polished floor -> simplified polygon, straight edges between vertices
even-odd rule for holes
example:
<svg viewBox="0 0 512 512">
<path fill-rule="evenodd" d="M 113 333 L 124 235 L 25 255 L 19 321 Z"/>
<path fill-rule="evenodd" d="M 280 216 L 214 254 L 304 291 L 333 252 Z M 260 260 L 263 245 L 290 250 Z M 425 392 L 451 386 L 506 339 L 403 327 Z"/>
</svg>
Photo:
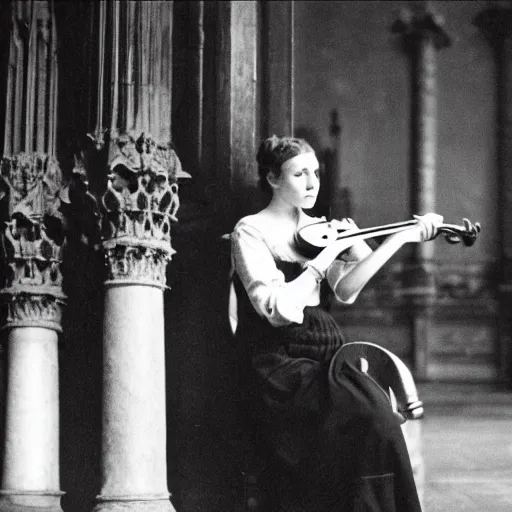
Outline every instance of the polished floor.
<svg viewBox="0 0 512 512">
<path fill-rule="evenodd" d="M 425 406 L 425 416 L 422 422 L 422 450 L 424 462 L 424 477 L 423 504 L 424 512 L 512 512 L 512 391 L 505 391 L 479 385 L 424 384 L 417 387 Z"/>
</svg>

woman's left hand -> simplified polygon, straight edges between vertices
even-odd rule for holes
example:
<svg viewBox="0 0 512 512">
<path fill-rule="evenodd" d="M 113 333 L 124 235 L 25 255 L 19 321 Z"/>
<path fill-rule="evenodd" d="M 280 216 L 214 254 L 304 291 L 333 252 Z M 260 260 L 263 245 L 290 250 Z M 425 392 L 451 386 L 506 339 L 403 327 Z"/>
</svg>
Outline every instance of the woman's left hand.
<svg viewBox="0 0 512 512">
<path fill-rule="evenodd" d="M 433 213 L 428 213 L 421 216 L 416 215 L 412 216 L 419 222 L 415 226 L 390 236 L 396 236 L 401 238 L 406 243 L 419 243 L 434 239 L 438 233 L 438 229 L 442 224 L 444 219 L 443 216 Z"/>
<path fill-rule="evenodd" d="M 347 261 L 359 261 L 363 259 L 369 255 L 372 251 L 368 245 L 364 240 L 360 240 L 351 247 L 346 251 L 348 258 L 341 258 Z M 333 219 L 330 223 L 337 229 L 343 229 L 347 233 L 354 231 L 359 231 L 359 228 L 355 222 L 350 218 L 342 218 L 341 220 Z"/>
</svg>

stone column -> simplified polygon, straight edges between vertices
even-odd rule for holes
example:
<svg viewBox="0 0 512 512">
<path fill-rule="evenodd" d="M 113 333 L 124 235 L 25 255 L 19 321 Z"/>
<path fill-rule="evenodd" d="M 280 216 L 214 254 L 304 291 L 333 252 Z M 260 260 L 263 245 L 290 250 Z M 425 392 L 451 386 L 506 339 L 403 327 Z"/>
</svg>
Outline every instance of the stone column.
<svg viewBox="0 0 512 512">
<path fill-rule="evenodd" d="M 512 7 L 496 2 L 487 9 L 477 15 L 474 22 L 488 39 L 494 51 L 497 73 L 497 147 L 499 183 L 499 226 L 501 246 L 500 282 L 498 286 L 498 294 L 500 305 L 499 323 L 500 335 L 500 380 L 510 386 L 512 382 L 512 313 L 510 309 L 510 304 L 512 300 Z"/>
<path fill-rule="evenodd" d="M 436 205 L 437 112 L 437 51 L 450 45 L 451 40 L 444 28 L 444 19 L 430 11 L 427 3 L 427 8 L 415 12 L 405 9 L 392 27 L 392 31 L 402 35 L 404 48 L 410 58 L 412 72 L 411 147 L 411 214 L 423 214 L 435 211 Z M 432 313 L 436 292 L 434 277 L 434 243 L 425 243 L 414 246 L 410 263 L 406 265 L 405 286 L 401 291 L 409 296 L 412 339 L 412 350 L 413 370 L 416 379 L 428 379 L 428 352 L 430 344 Z M 422 452 L 422 428 L 421 421 L 411 420 L 402 425 L 410 456 L 420 500 L 423 501 L 425 477 L 425 470 Z"/>
<path fill-rule="evenodd" d="M 392 31 L 402 35 L 405 50 L 410 54 L 412 69 L 411 162 L 411 214 L 421 214 L 435 211 L 436 205 L 437 112 L 437 51 L 450 45 L 452 41 L 444 28 L 444 21 L 442 17 L 433 13 L 427 6 L 424 10 L 414 12 L 406 9 L 402 11 L 400 17 L 392 26 Z M 407 284 L 403 292 L 409 295 L 412 311 L 413 366 L 416 379 L 426 379 L 428 375 L 428 353 L 432 307 L 436 292 L 434 278 L 434 243 L 425 243 L 416 245 L 407 273 Z"/>
<path fill-rule="evenodd" d="M 96 100 L 96 125 L 89 135 L 99 153 L 89 160 L 86 150 L 75 172 L 80 177 L 84 166 L 98 184 L 98 175 L 107 170 L 106 188 L 94 191 L 102 221 L 102 245 L 106 266 L 103 354 L 102 483 L 94 511 L 174 511 L 167 485 L 166 417 L 163 292 L 166 287 L 166 267 L 174 251 L 171 246 L 171 226 L 179 206 L 177 179 L 185 175 L 170 142 L 171 122 L 172 2 L 149 2 L 138 0 L 130 2 L 100 2 L 97 23 L 99 36 L 97 44 L 99 68 Z M 101 162 L 105 155 L 106 169 L 90 168 L 91 162 Z"/>
<path fill-rule="evenodd" d="M 0 163 L 0 199 L 2 203 L 3 221 L 0 236 L 0 259 L 3 267 L 1 289 L 3 329 L 7 330 L 7 384 L 4 451 L 0 504 L 1 511 L 60 511 L 59 436 L 58 340 L 65 297 L 62 291 L 61 260 L 64 241 L 63 220 L 59 211 L 61 190 L 61 172 L 55 157 L 55 146 L 57 73 L 55 24 L 52 4 L 46 1 L 30 2 L 11 2 L 12 25 L 10 41 L 9 66 L 7 73 L 5 131 L 2 159 Z"/>
<path fill-rule="evenodd" d="M 179 162 L 172 149 L 157 144 L 151 139 L 142 135 L 137 140 L 124 136 L 111 143 L 111 148 L 119 151 L 112 161 L 112 170 L 107 189 L 102 198 L 103 214 L 103 245 L 107 268 L 104 323 L 103 378 L 102 487 L 95 510 L 130 510 L 173 511 L 167 486 L 165 371 L 163 291 L 166 285 L 166 265 L 174 252 L 170 243 L 170 225 L 177 208 L 177 191 L 176 178 Z"/>
</svg>

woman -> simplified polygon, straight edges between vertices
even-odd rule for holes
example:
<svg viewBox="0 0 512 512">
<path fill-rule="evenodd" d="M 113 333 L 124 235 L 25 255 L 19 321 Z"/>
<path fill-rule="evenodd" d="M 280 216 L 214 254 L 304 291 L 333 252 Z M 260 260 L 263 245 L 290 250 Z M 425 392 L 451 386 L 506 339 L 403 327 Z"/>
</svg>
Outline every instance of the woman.
<svg viewBox="0 0 512 512">
<path fill-rule="evenodd" d="M 422 242 L 435 236 L 442 217 L 433 214 L 417 217 L 420 222 L 410 229 L 391 235 L 373 252 L 365 242 L 360 241 L 340 256 L 341 246 L 334 242 L 312 259 L 305 258 L 295 248 L 294 235 L 301 227 L 319 220 L 308 216 L 303 210 L 314 207 L 319 188 L 319 164 L 313 150 L 303 139 L 271 137 L 261 144 L 257 156 L 261 185 L 273 194 L 268 206 L 258 213 L 243 218 L 236 224 L 231 238 L 234 281 L 239 301 L 237 337 L 245 349 L 241 386 L 253 426 L 270 454 L 269 478 L 273 484 L 275 510 L 290 512 L 351 512 L 355 511 L 388 512 L 415 512 L 421 510 L 400 425 L 385 395 L 372 378 L 346 363 L 340 375 L 331 375 L 329 366 L 343 342 L 342 333 L 333 319 L 321 306 L 321 297 L 327 286 L 331 288 L 336 298 L 343 303 L 352 303 L 368 281 L 396 251 L 409 242 Z M 341 227 L 357 229 L 352 220 L 339 221 Z"/>
</svg>

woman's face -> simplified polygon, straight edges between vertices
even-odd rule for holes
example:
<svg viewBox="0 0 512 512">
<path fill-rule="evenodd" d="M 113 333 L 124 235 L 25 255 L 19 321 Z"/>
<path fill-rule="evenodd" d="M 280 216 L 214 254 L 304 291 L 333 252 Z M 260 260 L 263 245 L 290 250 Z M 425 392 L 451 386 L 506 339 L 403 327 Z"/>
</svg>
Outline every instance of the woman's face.
<svg viewBox="0 0 512 512">
<path fill-rule="evenodd" d="M 281 167 L 281 173 L 277 178 L 273 175 L 269 176 L 269 182 L 273 190 L 273 196 L 295 207 L 309 209 L 313 207 L 316 201 L 319 189 L 319 162 L 313 152 L 309 152 L 300 154 L 284 162 Z"/>
</svg>

